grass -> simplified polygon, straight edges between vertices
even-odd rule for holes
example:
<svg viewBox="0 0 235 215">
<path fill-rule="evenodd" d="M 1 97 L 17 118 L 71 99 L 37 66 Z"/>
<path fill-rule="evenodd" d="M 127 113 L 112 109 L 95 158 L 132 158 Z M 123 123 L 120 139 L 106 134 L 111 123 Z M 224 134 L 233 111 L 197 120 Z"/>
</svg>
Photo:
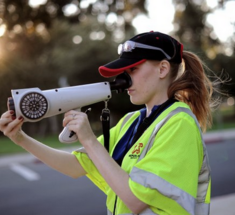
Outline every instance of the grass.
<svg viewBox="0 0 235 215">
<path fill-rule="evenodd" d="M 1 137 L 0 138 L 0 156 L 8 154 L 21 153 L 26 152 L 24 149 L 17 145 L 12 142 L 9 138 L 3 136 Z M 34 138 L 36 139 L 48 146 L 55 148 L 63 148 L 69 146 L 78 146 L 79 148 L 79 144 L 78 143 L 68 144 L 64 144 L 60 142 L 59 143 L 58 136 L 52 135 L 54 136 L 48 136 L 44 138 Z"/>
<path fill-rule="evenodd" d="M 229 106 L 225 104 L 222 104 L 220 108 L 217 110 L 213 112 L 213 123 L 212 128 L 208 129 L 208 131 L 211 131 L 225 129 L 235 128 L 235 113 L 234 106 Z"/>
<path fill-rule="evenodd" d="M 214 131 L 218 130 L 229 129 L 234 128 L 235 130 L 235 122 L 226 122 L 228 123 L 223 123 L 219 124 L 217 123 L 213 125 L 210 129 L 207 130 L 209 131 Z"/>
</svg>

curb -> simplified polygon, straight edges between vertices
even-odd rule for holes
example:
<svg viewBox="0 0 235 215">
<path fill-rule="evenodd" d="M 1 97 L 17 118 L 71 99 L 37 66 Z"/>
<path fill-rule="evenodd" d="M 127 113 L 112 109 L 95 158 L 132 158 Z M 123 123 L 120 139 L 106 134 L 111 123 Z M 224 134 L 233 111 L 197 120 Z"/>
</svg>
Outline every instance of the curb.
<svg viewBox="0 0 235 215">
<path fill-rule="evenodd" d="M 235 215 L 235 192 L 234 194 L 230 194 L 222 196 L 215 197 L 211 199 L 210 210 L 210 214 L 215 215 Z"/>
<path fill-rule="evenodd" d="M 211 131 L 204 134 L 203 135 L 204 142 L 207 144 L 212 143 L 216 143 L 232 139 L 235 139 L 235 129 L 225 129 L 227 130 Z"/>
</svg>

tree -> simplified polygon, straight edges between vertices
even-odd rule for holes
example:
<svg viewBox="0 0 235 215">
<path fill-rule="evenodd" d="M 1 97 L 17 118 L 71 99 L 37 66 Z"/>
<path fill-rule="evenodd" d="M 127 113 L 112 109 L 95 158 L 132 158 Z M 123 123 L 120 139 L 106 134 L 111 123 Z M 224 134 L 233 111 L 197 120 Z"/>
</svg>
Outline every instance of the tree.
<svg viewBox="0 0 235 215">
<path fill-rule="evenodd" d="M 43 90 L 60 87 L 59 81 L 62 76 L 71 85 L 76 85 L 95 82 L 104 80 L 98 75 L 97 67 L 118 57 L 116 53 L 117 42 L 124 40 L 126 35 L 133 34 L 134 29 L 131 25 L 131 21 L 140 11 L 146 12 L 144 6 L 145 1 L 131 0 L 98 0 L 92 3 L 85 5 L 86 1 L 59 0 L 45 0 L 41 5 L 33 5 L 33 3 L 39 1 L 17 0 L 0 0 L 0 32 L 3 36 L 0 39 L 1 50 L 5 50 L 0 53 L 0 96 L 1 94 L 0 108 L 1 112 L 5 111 L 7 97 L 11 96 L 10 91 L 12 89 L 38 87 Z M 40 130 L 44 133 L 46 127 L 50 131 L 48 125 L 45 121 L 24 126 L 33 132 Z M 110 102 L 109 106 L 114 108 L 114 113 L 119 107 L 114 103 Z M 91 115 L 95 114 L 93 109 Z"/>
<path fill-rule="evenodd" d="M 49 29 L 44 28 L 44 30 L 37 31 L 30 33 L 22 31 L 12 37 L 8 33 L 1 38 L 2 48 L 5 52 L 1 59 L 0 64 L 1 71 L 0 76 L 0 94 L 1 98 L 0 105 L 1 113 L 6 110 L 6 99 L 11 96 L 11 89 L 16 89 L 38 87 L 42 90 L 51 89 L 61 87 L 59 81 L 61 77 L 66 78 L 69 85 L 77 85 L 105 81 L 107 81 L 98 74 L 98 67 L 118 57 L 117 52 L 117 45 L 112 38 L 112 34 L 96 22 L 96 26 L 100 29 L 94 33 L 100 33 L 102 37 L 91 40 L 91 27 L 95 22 L 92 18 L 82 23 L 72 25 L 65 21 L 60 21 L 54 20 L 53 26 Z M 30 133 L 37 133 L 42 136 L 46 132 L 52 132 L 51 128 L 58 127 L 53 131 L 58 133 L 62 128 L 61 126 L 62 116 L 58 116 L 58 126 L 53 121 L 53 126 L 50 126 L 50 119 L 43 120 L 37 123 L 24 124 L 24 129 Z M 104 105 L 102 102 L 92 108 L 92 113 L 88 114 L 96 121 L 99 120 L 99 116 Z M 112 109 L 112 114 L 114 117 L 116 112 L 120 112 L 119 107 L 115 101 L 111 100 L 109 103 L 109 108 Z M 127 105 L 122 109 L 130 108 L 130 102 L 127 102 L 127 96 L 121 96 L 117 95 L 119 100 L 123 100 Z M 105 40 L 101 38 L 105 35 Z"/>
<path fill-rule="evenodd" d="M 196 1 L 196 0 L 191 1 L 187 0 L 173 0 L 176 10 L 174 20 L 176 26 L 174 34 L 181 39 L 179 40 L 184 44 L 184 48 L 191 50 L 200 56 L 204 60 L 211 70 L 217 73 L 219 77 L 222 71 L 228 74 L 232 78 L 231 81 L 221 88 L 226 89 L 230 95 L 235 95 L 235 86 L 234 67 L 234 63 L 235 59 L 233 55 L 228 55 L 224 52 L 225 48 L 223 44 L 216 37 L 211 36 L 214 35 L 213 31 L 213 27 L 208 25 L 206 21 L 206 18 L 209 13 L 213 13 L 216 8 L 211 9 L 207 5 L 205 0 Z M 227 1 L 218 1 L 218 7 L 223 6 Z M 235 43 L 231 38 L 231 45 L 233 48 L 233 52 L 235 49 Z"/>
<path fill-rule="evenodd" d="M 99 0 L 93 1 L 67 0 L 47 0 L 39 2 L 32 0 L 0 0 L 0 17 L 5 25 L 6 25 L 8 30 L 12 30 L 17 25 L 23 26 L 32 25 L 35 27 L 39 24 L 43 23 L 47 27 L 45 28 L 50 28 L 53 24 L 53 20 L 56 19 L 62 20 L 66 19 L 71 23 L 78 23 L 82 22 L 87 15 L 92 15 L 101 21 L 105 21 L 106 17 L 111 16 L 121 19 L 118 21 L 123 23 L 126 30 L 131 26 L 131 20 L 140 12 L 146 12 L 145 7 L 145 0 Z M 115 26 L 119 27 L 120 23 Z M 114 27 L 112 26 L 106 26 L 109 27 Z"/>
</svg>

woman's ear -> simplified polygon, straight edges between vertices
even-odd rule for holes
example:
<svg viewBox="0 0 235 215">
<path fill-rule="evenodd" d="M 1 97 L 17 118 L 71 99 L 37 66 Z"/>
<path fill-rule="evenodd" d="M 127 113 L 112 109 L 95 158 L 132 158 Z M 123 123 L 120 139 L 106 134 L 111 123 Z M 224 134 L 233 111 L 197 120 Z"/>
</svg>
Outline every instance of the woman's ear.
<svg viewBox="0 0 235 215">
<path fill-rule="evenodd" d="M 167 77 L 170 71 L 170 63 L 168 61 L 164 60 L 163 59 L 160 63 L 159 67 L 160 69 L 160 73 L 159 77 L 162 78 L 162 79 Z"/>
</svg>

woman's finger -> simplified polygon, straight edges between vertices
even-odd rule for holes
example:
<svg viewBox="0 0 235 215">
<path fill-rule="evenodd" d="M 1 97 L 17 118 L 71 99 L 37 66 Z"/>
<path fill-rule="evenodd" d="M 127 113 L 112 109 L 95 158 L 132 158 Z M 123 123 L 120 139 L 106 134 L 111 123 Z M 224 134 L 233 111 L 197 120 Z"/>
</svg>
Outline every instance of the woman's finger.
<svg viewBox="0 0 235 215">
<path fill-rule="evenodd" d="M 14 117 L 13 117 L 11 113 L 8 111 L 3 114 L 2 115 L 0 119 L 0 129 L 3 133 L 5 128 L 11 121 L 12 121 L 16 118 Z"/>
<path fill-rule="evenodd" d="M 69 112 L 74 114 L 67 114 L 63 120 L 63 126 L 66 126 L 67 124 L 72 122 L 72 124 L 74 120 L 77 121 L 77 120 L 83 122 L 86 118 L 87 120 L 87 114 L 86 114 L 82 112 L 79 112 L 75 111 L 73 112 Z"/>
<path fill-rule="evenodd" d="M 11 110 L 9 110 L 7 111 L 1 115 L 1 119 L 4 118 L 9 118 L 13 116 L 14 116 L 15 112 Z"/>
<path fill-rule="evenodd" d="M 71 115 L 77 114 L 81 112 L 75 110 L 71 110 L 67 112 L 64 114 L 64 117 Z"/>
<path fill-rule="evenodd" d="M 66 116 L 65 117 L 63 120 L 63 125 L 64 127 L 70 122 L 73 120 L 75 120 L 76 115 L 75 114 L 71 115 L 73 114 L 70 114 Z"/>
<path fill-rule="evenodd" d="M 18 129 L 22 126 L 23 122 L 23 117 L 20 117 L 16 119 L 11 122 L 5 126 L 4 132 L 3 130 L 4 135 L 8 136 L 12 136 L 16 130 L 20 130 Z"/>
<path fill-rule="evenodd" d="M 8 125 L 6 124 L 8 124 L 13 120 L 10 118 L 1 118 L 0 121 L 0 129 L 6 126 Z"/>
</svg>

